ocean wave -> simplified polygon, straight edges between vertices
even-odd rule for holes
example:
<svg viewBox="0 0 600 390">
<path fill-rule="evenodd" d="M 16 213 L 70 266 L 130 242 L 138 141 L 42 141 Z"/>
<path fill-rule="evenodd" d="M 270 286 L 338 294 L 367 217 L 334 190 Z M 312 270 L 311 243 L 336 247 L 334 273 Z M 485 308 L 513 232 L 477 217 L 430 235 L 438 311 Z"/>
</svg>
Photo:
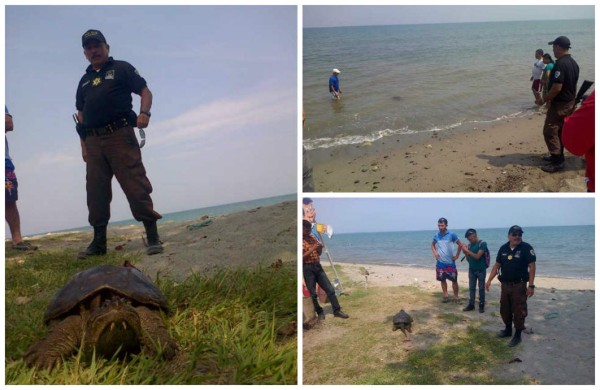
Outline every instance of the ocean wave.
<svg viewBox="0 0 600 390">
<path fill-rule="evenodd" d="M 526 110 L 504 115 L 493 119 L 487 120 L 475 120 L 463 121 L 443 126 L 435 126 L 425 129 L 417 130 L 406 127 L 398 129 L 388 129 L 380 130 L 364 135 L 351 135 L 335 137 L 330 137 L 307 139 L 303 140 L 303 145 L 306 150 L 325 149 L 342 146 L 357 145 L 374 142 L 382 138 L 386 137 L 424 133 L 449 130 L 457 128 L 466 125 L 490 124 L 496 122 L 524 117 L 531 115 L 537 111 L 534 110 Z"/>
</svg>

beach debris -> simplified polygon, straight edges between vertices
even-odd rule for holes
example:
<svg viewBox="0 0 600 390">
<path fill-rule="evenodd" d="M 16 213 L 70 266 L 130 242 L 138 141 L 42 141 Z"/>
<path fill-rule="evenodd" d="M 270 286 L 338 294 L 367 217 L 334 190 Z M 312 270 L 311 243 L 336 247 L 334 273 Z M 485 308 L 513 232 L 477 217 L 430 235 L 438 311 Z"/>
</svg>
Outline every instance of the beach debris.
<svg viewBox="0 0 600 390">
<path fill-rule="evenodd" d="M 554 319 L 559 317 L 559 313 L 555 312 L 551 312 L 544 315 L 544 317 L 547 321 L 548 320 Z"/>
<path fill-rule="evenodd" d="M 125 246 L 125 244 L 118 244 L 120 245 L 116 245 L 114 249 L 117 251 L 123 250 Z"/>
<path fill-rule="evenodd" d="M 399 101 L 403 100 L 402 99 L 402 97 L 398 96 L 394 96 L 393 95 L 392 100 Z"/>
<path fill-rule="evenodd" d="M 523 332 L 527 334 L 533 334 L 534 332 L 532 327 L 530 327 L 523 330 Z"/>
<path fill-rule="evenodd" d="M 432 148 L 432 145 L 431 144 L 427 144 L 426 147 L 427 148 Z"/>
<path fill-rule="evenodd" d="M 355 179 L 354 184 L 358 184 L 360 181 L 361 180 L 356 180 Z"/>
<path fill-rule="evenodd" d="M 393 320 L 393 331 L 400 329 L 404 333 L 405 337 L 404 341 L 406 342 L 411 341 L 406 332 L 412 333 L 412 324 L 414 321 L 411 316 L 402 309 L 394 315 Z"/>
<path fill-rule="evenodd" d="M 516 363 L 521 363 L 522 361 L 521 359 L 517 357 L 518 358 L 515 358 L 511 360 L 508 362 L 509 364 Z"/>
<path fill-rule="evenodd" d="M 205 221 L 200 223 L 189 225 L 187 226 L 187 230 L 190 231 L 198 230 L 199 229 L 208 226 L 213 223 L 213 219 L 209 219 Z"/>
<path fill-rule="evenodd" d="M 369 169 L 367 166 L 363 165 L 361 168 L 361 172 L 367 172 Z"/>
<path fill-rule="evenodd" d="M 359 272 L 365 277 L 365 281 L 367 285 L 368 283 L 368 277 L 370 274 L 368 270 L 364 267 L 360 267 Z"/>
<path fill-rule="evenodd" d="M 273 268 L 277 269 L 282 267 L 283 265 L 283 263 L 281 259 L 278 259 L 269 266 L 272 268 Z"/>
<path fill-rule="evenodd" d="M 76 274 L 55 294 L 44 315 L 44 321 L 50 328 L 46 336 L 32 345 L 24 355 L 26 364 L 38 368 L 52 368 L 68 357 L 77 353 L 80 346 L 86 358 L 100 355 L 109 359 L 116 355 L 140 351 L 152 355 L 158 353 L 157 346 L 160 345 L 161 356 L 169 360 L 174 357 L 178 349 L 177 343 L 169 334 L 161 316 L 161 312 L 168 313 L 169 309 L 167 300 L 155 284 L 139 270 L 129 264 L 125 266 L 103 265 L 93 267 Z"/>
</svg>

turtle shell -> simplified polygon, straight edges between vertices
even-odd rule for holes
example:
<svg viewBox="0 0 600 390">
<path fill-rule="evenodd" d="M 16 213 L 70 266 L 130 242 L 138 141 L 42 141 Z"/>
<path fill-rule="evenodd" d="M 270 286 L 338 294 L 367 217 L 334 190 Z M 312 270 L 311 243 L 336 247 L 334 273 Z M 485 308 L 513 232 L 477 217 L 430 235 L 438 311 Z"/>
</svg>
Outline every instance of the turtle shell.
<svg viewBox="0 0 600 390">
<path fill-rule="evenodd" d="M 168 312 L 168 302 L 156 285 L 140 271 L 135 268 L 109 265 L 99 265 L 80 272 L 73 276 L 53 297 L 44 315 L 45 323 L 62 316 L 74 309 L 83 301 L 104 290 L 110 290 L 139 304 L 153 307 Z"/>
<path fill-rule="evenodd" d="M 406 325 L 412 323 L 413 321 L 412 317 L 407 313 L 403 310 L 401 310 L 396 314 L 394 315 L 393 320 L 394 325 L 402 325 L 402 324 Z"/>
</svg>

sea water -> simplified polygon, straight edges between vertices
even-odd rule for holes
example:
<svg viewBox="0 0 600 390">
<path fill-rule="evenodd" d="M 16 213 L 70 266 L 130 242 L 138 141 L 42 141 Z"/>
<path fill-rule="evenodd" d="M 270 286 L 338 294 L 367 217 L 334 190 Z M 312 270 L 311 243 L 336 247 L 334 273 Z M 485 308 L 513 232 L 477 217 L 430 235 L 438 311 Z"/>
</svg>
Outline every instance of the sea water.
<svg viewBox="0 0 600 390">
<path fill-rule="evenodd" d="M 504 22 L 316 28 L 303 28 L 303 107 L 307 116 L 306 126 L 303 133 L 304 145 L 308 150 L 358 144 L 388 137 L 458 128 L 470 129 L 483 128 L 491 123 L 508 118 L 530 115 L 539 109 L 534 103 L 530 80 L 535 51 L 539 48 L 552 54 L 552 47 L 547 43 L 562 35 L 569 36 L 572 45 L 571 54 L 580 66 L 579 86 L 584 79 L 594 81 L 595 52 L 594 39 L 594 20 Z M 328 80 L 334 67 L 341 69 L 340 80 L 343 97 L 338 101 L 331 99 L 328 89 Z"/>
<path fill-rule="evenodd" d="M 431 269 L 433 274 L 435 267 L 435 262 L 430 245 L 437 230 L 415 231 L 367 233 L 334 234 L 331 239 L 324 237 L 325 241 L 334 262 L 350 262 L 354 263 L 398 265 Z M 524 232 L 523 240 L 533 246 L 537 257 L 536 268 L 536 275 L 571 278 L 594 279 L 595 271 L 594 252 L 594 226 L 523 227 Z M 491 257 L 491 264 L 494 263 L 500 246 L 507 242 L 507 228 L 490 228 L 486 229 L 477 229 L 479 238 L 487 242 Z M 468 261 L 461 261 L 462 253 L 456 263 L 459 271 L 468 271 Z M 466 229 L 451 230 L 465 243 L 464 233 Z"/>
</svg>

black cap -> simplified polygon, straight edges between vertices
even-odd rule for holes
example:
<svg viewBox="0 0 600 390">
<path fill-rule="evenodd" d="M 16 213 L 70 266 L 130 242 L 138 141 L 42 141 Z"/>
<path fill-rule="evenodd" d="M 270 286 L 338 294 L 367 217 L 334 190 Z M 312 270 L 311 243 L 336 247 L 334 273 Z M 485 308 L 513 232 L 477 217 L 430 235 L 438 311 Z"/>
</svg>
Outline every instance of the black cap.
<svg viewBox="0 0 600 390">
<path fill-rule="evenodd" d="M 307 205 L 314 202 L 313 201 L 311 198 L 310 198 L 303 198 L 303 205 Z"/>
<path fill-rule="evenodd" d="M 523 234 L 523 231 L 521 227 L 517 225 L 514 225 L 510 227 L 508 234 L 516 233 L 520 233 Z"/>
<path fill-rule="evenodd" d="M 571 45 L 569 38 L 568 38 L 565 36 L 559 36 L 553 41 L 547 43 L 550 45 L 556 45 L 564 49 L 569 49 L 571 48 L 570 44 Z"/>
<path fill-rule="evenodd" d="M 477 233 L 475 229 L 470 228 L 470 229 L 467 230 L 465 234 L 465 238 L 468 238 L 471 234 L 475 234 Z"/>
<path fill-rule="evenodd" d="M 442 217 L 442 219 L 441 217 L 438 221 L 438 223 L 442 223 L 446 225 L 448 224 L 448 223 L 447 219 Z"/>
<path fill-rule="evenodd" d="M 82 35 L 82 46 L 85 47 L 85 46 L 89 41 L 94 40 L 98 41 L 102 43 L 107 43 L 105 38 L 103 34 L 98 30 L 95 30 L 91 29 L 87 31 Z"/>
</svg>

